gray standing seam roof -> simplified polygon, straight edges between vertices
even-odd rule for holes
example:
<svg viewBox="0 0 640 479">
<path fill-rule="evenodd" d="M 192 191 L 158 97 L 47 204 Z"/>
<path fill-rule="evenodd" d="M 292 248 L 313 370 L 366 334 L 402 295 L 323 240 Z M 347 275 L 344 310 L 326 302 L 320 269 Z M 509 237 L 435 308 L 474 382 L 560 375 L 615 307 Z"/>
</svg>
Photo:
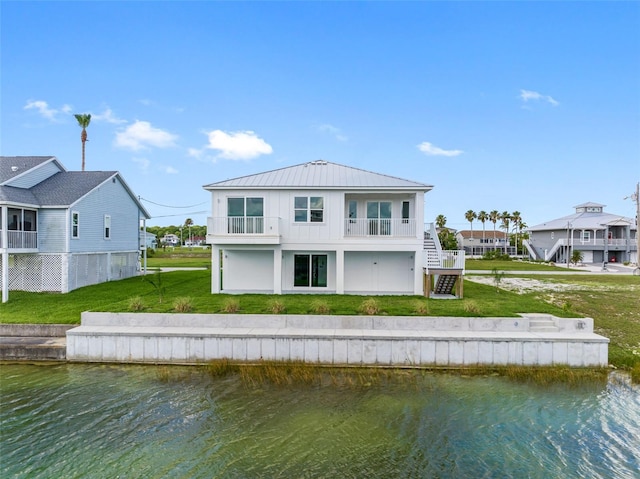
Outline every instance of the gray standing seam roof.
<svg viewBox="0 0 640 479">
<path fill-rule="evenodd" d="M 342 189 L 398 189 L 430 191 L 434 186 L 386 175 L 325 161 L 315 161 L 251 175 L 245 176 L 213 183 L 204 186 L 205 189 L 232 189 L 249 188 L 272 189 L 295 188 Z"/>
</svg>

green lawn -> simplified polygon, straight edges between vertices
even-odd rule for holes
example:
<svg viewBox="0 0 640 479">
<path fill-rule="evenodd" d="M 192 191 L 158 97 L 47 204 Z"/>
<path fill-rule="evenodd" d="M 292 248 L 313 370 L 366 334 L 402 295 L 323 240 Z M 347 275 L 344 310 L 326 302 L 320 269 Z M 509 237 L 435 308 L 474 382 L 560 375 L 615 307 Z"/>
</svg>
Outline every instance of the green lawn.
<svg viewBox="0 0 640 479">
<path fill-rule="evenodd" d="M 541 291 L 519 294 L 465 280 L 463 300 L 435 300 L 417 296 L 374 296 L 380 315 L 483 316 L 515 317 L 520 312 L 546 312 L 562 317 L 594 317 L 596 332 L 610 338 L 610 364 L 627 368 L 640 363 L 640 309 L 637 304 L 640 293 L 640 278 L 628 275 L 591 275 L 582 273 L 562 275 L 517 275 L 521 277 L 557 283 L 572 283 L 577 289 L 560 292 Z M 40 323 L 79 324 L 81 311 L 131 312 L 131 299 L 139 296 L 144 312 L 173 312 L 177 301 L 188 297 L 193 313 L 224 313 L 231 303 L 237 303 L 239 313 L 254 314 L 271 313 L 280 308 L 288 314 L 314 314 L 322 306 L 330 308 L 330 314 L 361 315 L 360 306 L 370 297 L 345 295 L 211 295 L 210 290 L 210 270 L 149 274 L 146 279 L 137 277 L 81 288 L 65 294 L 10 291 L 10 302 L 0 305 L 0 323 Z M 165 290 L 161 303 L 158 289 L 148 279 L 156 281 L 161 278 L 160 289 Z"/>
<path fill-rule="evenodd" d="M 548 263 L 521 261 L 519 260 L 494 260 L 472 259 L 466 259 L 465 264 L 465 269 L 470 272 L 481 270 L 492 271 L 493 269 L 497 269 L 501 271 L 567 271 L 567 267 L 560 267 Z M 577 268 L 570 268 L 569 271 L 573 272 L 585 272 Z"/>
</svg>

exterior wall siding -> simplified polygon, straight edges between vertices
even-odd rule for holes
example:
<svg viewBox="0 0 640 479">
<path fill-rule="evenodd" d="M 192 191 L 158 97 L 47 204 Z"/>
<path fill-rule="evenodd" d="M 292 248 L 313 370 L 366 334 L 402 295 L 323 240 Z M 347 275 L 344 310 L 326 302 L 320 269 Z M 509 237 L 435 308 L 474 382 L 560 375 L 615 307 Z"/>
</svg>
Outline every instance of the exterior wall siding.
<svg viewBox="0 0 640 479">
<path fill-rule="evenodd" d="M 33 169 L 23 176 L 18 177 L 9 182 L 7 185 L 20 188 L 30 188 L 59 172 L 62 171 L 54 162 L 50 162 Z"/>
<path fill-rule="evenodd" d="M 118 179 L 114 178 L 115 182 L 111 180 L 101 185 L 67 211 L 68 219 L 66 228 L 71 229 L 71 216 L 73 211 L 79 212 L 79 238 L 69 240 L 69 248 L 71 252 L 135 251 L 139 249 L 139 211 L 137 206 Z M 104 215 L 110 215 L 111 219 L 110 236 L 109 240 L 104 238 Z M 70 230 L 66 234 L 71 235 Z"/>
<path fill-rule="evenodd" d="M 67 251 L 67 242 L 66 238 L 67 230 L 67 213 L 65 209 L 40 209 L 38 212 L 38 248 L 41 253 L 59 253 Z"/>
</svg>

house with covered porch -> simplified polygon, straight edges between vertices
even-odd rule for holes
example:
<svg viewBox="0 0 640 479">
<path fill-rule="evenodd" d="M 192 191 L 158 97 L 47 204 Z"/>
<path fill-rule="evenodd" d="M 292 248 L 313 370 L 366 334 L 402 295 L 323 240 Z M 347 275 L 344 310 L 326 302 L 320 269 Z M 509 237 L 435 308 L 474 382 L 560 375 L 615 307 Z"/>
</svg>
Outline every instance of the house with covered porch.
<svg viewBox="0 0 640 479">
<path fill-rule="evenodd" d="M 144 240 L 141 236 L 140 222 L 151 217 L 117 171 L 68 171 L 55 156 L 2 156 L 0 160 L 0 285 L 3 303 L 7 301 L 9 290 L 60 292 L 65 293 L 83 286 L 137 275 L 140 248 Z"/>
<path fill-rule="evenodd" d="M 523 242 L 532 259 L 564 263 L 570 261 L 572 251 L 578 251 L 582 252 L 584 263 L 622 262 L 638 262 L 637 241 L 638 229 L 634 219 L 610 213 L 604 211 L 605 205 L 592 202 L 587 202 L 574 207 L 576 213 L 527 228 L 530 234 L 529 240 Z"/>
<path fill-rule="evenodd" d="M 464 253 L 458 251 L 442 252 L 433 225 L 424 225 L 424 194 L 433 189 L 431 185 L 324 161 L 314 161 L 289 167 L 212 183 L 203 187 L 212 193 L 212 214 L 207 223 L 207 242 L 212 248 L 212 293 L 271 293 L 396 294 L 417 295 L 425 293 L 425 274 L 431 270 L 450 271 L 454 276 L 464 269 Z"/>
</svg>

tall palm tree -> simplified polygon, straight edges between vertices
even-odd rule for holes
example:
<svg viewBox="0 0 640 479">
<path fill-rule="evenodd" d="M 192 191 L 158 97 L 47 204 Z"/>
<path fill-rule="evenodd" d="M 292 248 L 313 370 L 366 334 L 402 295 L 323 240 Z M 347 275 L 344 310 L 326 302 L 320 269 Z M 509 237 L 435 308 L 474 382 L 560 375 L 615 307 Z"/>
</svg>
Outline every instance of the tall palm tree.
<svg viewBox="0 0 640 479">
<path fill-rule="evenodd" d="M 485 222 L 489 219 L 489 215 L 483 210 L 482 210 L 477 214 L 477 218 L 482 224 L 483 229 L 482 238 L 482 250 L 484 254 L 485 244 Z"/>
<path fill-rule="evenodd" d="M 437 227 L 440 228 L 444 228 L 444 227 L 446 223 L 447 219 L 444 215 L 440 214 L 436 217 L 435 222 Z"/>
<path fill-rule="evenodd" d="M 520 227 L 520 225 L 522 221 L 521 213 L 519 211 L 515 211 L 511 213 L 511 219 L 513 222 L 513 227 L 515 231 L 515 238 L 516 256 L 518 253 L 518 235 Z"/>
<path fill-rule="evenodd" d="M 91 120 L 91 114 L 74 114 L 75 117 L 78 122 L 78 124 L 82 129 L 81 137 L 82 147 L 82 171 L 85 171 L 85 144 L 87 140 L 87 134 L 86 129 L 89 125 Z"/>
<path fill-rule="evenodd" d="M 184 227 L 187 228 L 188 228 L 189 236 L 189 244 L 190 248 L 192 246 L 191 235 L 191 226 L 193 225 L 193 221 L 191 218 L 187 218 L 184 223 Z"/>
<path fill-rule="evenodd" d="M 500 215 L 498 211 L 496 210 L 492 210 L 489 214 L 489 219 L 493 224 L 493 238 L 494 248 L 495 250 L 496 238 L 496 224 L 498 220 Z"/>
<path fill-rule="evenodd" d="M 501 226 L 501 227 L 505 229 L 505 254 L 508 254 L 509 234 L 509 226 L 511 218 L 511 216 L 509 212 L 508 211 L 504 211 L 504 212 L 500 214 Z"/>
<path fill-rule="evenodd" d="M 471 230 L 471 239 L 473 239 L 473 228 L 472 224 L 475 219 L 477 218 L 477 214 L 472 210 L 468 210 L 465 214 L 465 216 L 466 220 L 470 222 Z"/>
</svg>

